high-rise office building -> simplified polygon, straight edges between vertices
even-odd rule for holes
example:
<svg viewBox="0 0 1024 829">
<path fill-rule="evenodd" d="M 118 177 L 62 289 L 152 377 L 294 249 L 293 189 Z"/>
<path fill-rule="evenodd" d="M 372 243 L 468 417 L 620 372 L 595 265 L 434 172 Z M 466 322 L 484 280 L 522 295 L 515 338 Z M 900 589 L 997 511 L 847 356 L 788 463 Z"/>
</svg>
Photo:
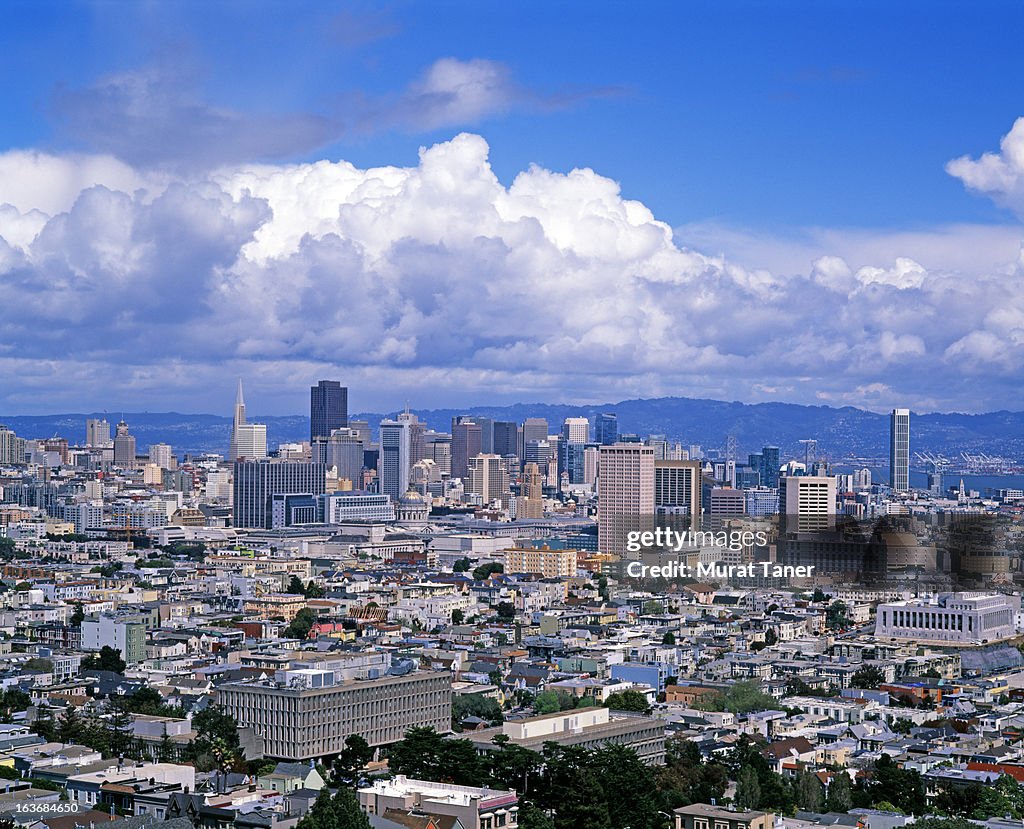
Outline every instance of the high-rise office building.
<svg viewBox="0 0 1024 829">
<path fill-rule="evenodd" d="M 86 422 L 86 446 L 92 448 L 106 448 L 110 447 L 112 443 L 109 423 L 105 418 L 101 419 L 89 418 Z"/>
<path fill-rule="evenodd" d="M 527 463 L 524 467 L 521 480 L 520 495 L 516 500 L 516 520 L 539 519 L 544 518 L 543 484 L 543 478 L 536 463 Z"/>
<path fill-rule="evenodd" d="M 598 534 L 598 548 L 602 552 L 624 557 L 637 557 L 625 549 L 629 532 L 641 532 L 653 529 L 655 506 L 655 461 L 653 448 L 638 444 L 615 444 L 601 447 L 599 463 Z"/>
<path fill-rule="evenodd" d="M 26 443 L 24 439 L 17 437 L 14 431 L 0 424 L 0 464 L 9 465 L 20 465 L 25 463 Z"/>
<path fill-rule="evenodd" d="M 236 427 L 234 444 L 236 460 L 262 460 L 268 456 L 267 445 L 267 429 L 266 424 L 248 423 L 241 423 Z"/>
<path fill-rule="evenodd" d="M 238 459 L 239 455 L 238 450 L 238 431 L 240 426 L 246 423 L 246 412 L 241 378 L 239 379 L 237 388 L 236 401 L 234 407 L 232 428 L 228 456 L 227 460 L 232 462 Z"/>
<path fill-rule="evenodd" d="M 661 460 L 656 459 L 654 465 L 654 502 L 656 512 L 687 517 L 691 526 L 697 526 L 701 513 L 701 463 L 697 461 Z"/>
<path fill-rule="evenodd" d="M 519 430 L 518 453 L 520 458 L 524 463 L 530 460 L 526 456 L 526 447 L 532 442 L 547 441 L 549 432 L 547 419 L 541 418 L 527 418 L 524 422 Z"/>
<path fill-rule="evenodd" d="M 251 528 L 270 528 L 272 524 L 274 495 L 295 494 L 321 495 L 325 493 L 326 467 L 322 463 L 299 463 L 270 460 L 256 461 L 239 461 L 234 464 L 234 523 L 236 527 Z"/>
<path fill-rule="evenodd" d="M 572 417 L 564 419 L 562 430 L 562 437 L 564 441 L 568 442 L 584 444 L 589 442 L 590 434 L 590 424 L 588 419 L 584 417 Z"/>
<path fill-rule="evenodd" d="M 418 417 L 407 410 L 397 416 L 398 422 L 408 423 L 409 435 L 409 462 L 410 468 L 417 463 L 427 457 L 425 440 L 426 426 Z"/>
<path fill-rule="evenodd" d="M 336 469 L 339 481 L 349 480 L 354 488 L 359 486 L 364 460 L 365 445 L 359 433 L 354 429 L 347 427 L 334 430 L 328 439 L 316 438 L 311 445 L 313 462 L 324 463 L 327 467 Z"/>
<path fill-rule="evenodd" d="M 433 460 L 436 465 L 439 476 L 451 477 L 452 463 L 452 440 L 451 435 L 428 430 L 425 434 L 425 455 L 427 459 Z"/>
<path fill-rule="evenodd" d="M 409 487 L 411 435 L 410 420 L 386 419 L 381 421 L 379 429 L 379 441 L 380 449 L 378 467 L 379 492 L 392 496 L 393 502 L 405 494 Z"/>
<path fill-rule="evenodd" d="M 835 529 L 836 505 L 836 478 L 831 476 L 788 475 L 779 477 L 780 533 L 806 533 L 823 532 Z"/>
<path fill-rule="evenodd" d="M 114 465 L 126 469 L 134 468 L 136 463 L 136 437 L 129 435 L 128 424 L 122 420 L 117 424 L 114 442 Z"/>
<path fill-rule="evenodd" d="M 517 454 L 517 436 L 518 428 L 515 422 L 494 421 L 492 425 L 492 449 L 493 453 L 503 457 Z"/>
<path fill-rule="evenodd" d="M 510 498 L 508 473 L 504 459 L 494 454 L 479 454 L 469 459 L 469 468 L 465 486 L 465 493 L 478 495 L 483 505 L 487 505 L 499 499 L 503 504 L 507 504 Z"/>
<path fill-rule="evenodd" d="M 780 466 L 780 451 L 778 446 L 764 446 L 760 455 L 761 470 L 760 468 L 760 481 L 761 485 L 774 488 L 779 486 Z"/>
<path fill-rule="evenodd" d="M 617 415 L 614 413 L 603 413 L 597 415 L 595 422 L 595 442 L 601 445 L 611 445 L 618 442 L 618 430 Z"/>
<path fill-rule="evenodd" d="M 909 482 L 910 424 L 910 410 L 898 408 L 893 410 L 890 416 L 889 475 L 890 488 L 895 492 L 905 492 L 910 489 Z"/>
<path fill-rule="evenodd" d="M 173 450 L 170 445 L 163 443 L 151 444 L 148 451 L 150 463 L 158 466 L 162 469 L 167 470 L 172 469 Z"/>
<path fill-rule="evenodd" d="M 459 416 L 452 419 L 451 466 L 451 477 L 464 479 L 468 473 L 468 463 L 470 458 L 481 453 L 482 437 L 481 426 L 470 416 Z"/>
<path fill-rule="evenodd" d="M 337 381 L 320 380 L 316 386 L 312 386 L 310 392 L 310 429 L 311 441 L 317 438 L 328 438 L 334 430 L 348 426 L 348 389 Z"/>
</svg>

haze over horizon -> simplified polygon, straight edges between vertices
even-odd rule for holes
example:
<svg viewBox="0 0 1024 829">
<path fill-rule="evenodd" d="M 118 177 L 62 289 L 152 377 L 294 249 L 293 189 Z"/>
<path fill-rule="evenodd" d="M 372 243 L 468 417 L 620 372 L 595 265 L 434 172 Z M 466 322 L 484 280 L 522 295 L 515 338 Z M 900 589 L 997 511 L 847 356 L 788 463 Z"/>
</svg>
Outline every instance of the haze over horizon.
<svg viewBox="0 0 1024 829">
<path fill-rule="evenodd" d="M 958 5 L 761 8 L 743 3 L 691 8 L 655 3 L 659 26 L 608 4 L 587 12 L 528 3 L 512 9 L 268 2 L 258 17 L 233 4 L 110 5 L 14 3 L 0 41 L 0 68 L 25 80 L 0 101 L 0 281 L 10 313 L 0 319 L 0 411 L 13 415 L 126 409 L 228 411 L 240 374 L 258 411 L 299 411 L 307 385 L 322 377 L 339 378 L 359 394 L 363 411 L 512 404 L 537 399 L 603 401 L 676 395 L 721 400 L 974 412 L 1024 409 L 1024 256 L 1024 106 L 1015 102 L 1024 67 L 1013 37 L 1024 8 L 1000 6 L 1002 26 L 963 15 Z"/>
</svg>

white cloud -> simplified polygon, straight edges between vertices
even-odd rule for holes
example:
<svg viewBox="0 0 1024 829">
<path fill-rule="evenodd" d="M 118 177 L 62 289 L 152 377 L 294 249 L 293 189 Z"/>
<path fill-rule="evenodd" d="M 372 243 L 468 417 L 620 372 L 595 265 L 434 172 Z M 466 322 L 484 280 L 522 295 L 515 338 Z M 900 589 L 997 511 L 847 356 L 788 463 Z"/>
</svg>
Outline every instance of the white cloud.
<svg viewBox="0 0 1024 829">
<path fill-rule="evenodd" d="M 297 393 L 318 373 L 345 377 L 363 400 L 441 402 L 528 399 L 600 400 L 673 394 L 758 399 L 827 400 L 873 406 L 892 403 L 972 410 L 1022 406 L 1018 367 L 1024 354 L 1024 297 L 1016 264 L 965 274 L 904 255 L 866 263 L 824 253 L 795 274 L 745 265 L 689 249 L 640 202 L 623 199 L 617 183 L 588 169 L 560 173 L 532 166 L 506 187 L 493 175 L 484 138 L 464 134 L 421 151 L 417 166 L 358 169 L 347 162 L 223 167 L 210 175 L 150 183 L 142 176 L 119 188 L 111 178 L 64 199 L 62 212 L 0 219 L 0 287 L 20 311 L 0 318 L 0 408 L 31 406 L 26 392 L 60 381 L 97 406 L 112 387 L 145 394 L 150 408 L 182 406 L 181 400 L 222 399 L 221 383 L 241 373 L 281 395 Z"/>
<path fill-rule="evenodd" d="M 976 159 L 964 156 L 951 160 L 946 166 L 946 171 L 963 182 L 968 188 L 982 194 L 990 196 L 999 203 L 1019 211 L 1024 210 L 1024 117 L 1017 119 L 1009 132 L 1001 140 L 999 153 L 988 152 Z"/>
</svg>

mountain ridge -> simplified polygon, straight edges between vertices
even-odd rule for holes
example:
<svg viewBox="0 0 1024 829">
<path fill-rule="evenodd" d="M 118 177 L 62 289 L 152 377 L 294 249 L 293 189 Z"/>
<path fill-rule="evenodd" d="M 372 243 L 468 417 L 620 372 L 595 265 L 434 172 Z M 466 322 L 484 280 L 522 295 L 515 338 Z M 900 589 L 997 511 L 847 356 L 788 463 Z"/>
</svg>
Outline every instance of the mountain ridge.
<svg viewBox="0 0 1024 829">
<path fill-rule="evenodd" d="M 546 417 L 553 433 L 565 417 L 617 413 L 620 433 L 661 436 L 710 449 L 724 448 L 728 434 L 736 437 L 741 459 L 765 445 L 778 445 L 786 456 L 802 457 L 801 439 L 817 439 L 819 456 L 837 460 L 850 457 L 885 457 L 888 450 L 888 415 L 848 406 L 838 407 L 778 402 L 749 403 L 685 397 L 635 398 L 604 404 L 520 403 L 502 406 L 477 406 L 413 410 L 432 430 L 450 431 L 451 417 L 462 414 L 521 422 L 527 417 Z M 176 452 L 226 452 L 232 417 L 205 413 L 145 412 L 114 414 L 102 412 L 0 417 L 0 421 L 22 437 L 37 439 L 60 435 L 73 444 L 84 442 L 86 418 L 105 417 L 113 424 L 123 415 L 142 452 L 152 443 L 170 443 Z M 962 451 L 1024 459 L 1024 412 L 1000 411 L 983 413 L 912 413 L 912 450 L 956 455 Z M 270 446 L 308 439 L 309 419 L 306 415 L 253 415 L 248 420 L 267 424 Z M 397 415 L 397 411 L 351 413 L 350 418 L 368 420 L 374 429 L 381 418 Z"/>
</svg>

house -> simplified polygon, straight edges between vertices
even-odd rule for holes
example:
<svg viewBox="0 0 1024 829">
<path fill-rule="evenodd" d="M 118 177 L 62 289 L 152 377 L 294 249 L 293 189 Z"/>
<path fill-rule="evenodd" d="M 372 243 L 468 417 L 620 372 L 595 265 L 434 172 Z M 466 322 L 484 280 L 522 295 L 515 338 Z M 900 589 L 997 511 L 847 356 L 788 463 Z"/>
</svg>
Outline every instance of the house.
<svg viewBox="0 0 1024 829">
<path fill-rule="evenodd" d="M 271 773 L 259 775 L 257 783 L 261 787 L 285 794 L 301 789 L 310 789 L 318 791 L 325 787 L 326 782 L 313 766 L 300 763 L 279 762 Z"/>
<path fill-rule="evenodd" d="M 757 811 L 734 811 L 700 803 L 674 809 L 675 829 L 773 829 L 775 817 L 773 813 Z"/>
</svg>

